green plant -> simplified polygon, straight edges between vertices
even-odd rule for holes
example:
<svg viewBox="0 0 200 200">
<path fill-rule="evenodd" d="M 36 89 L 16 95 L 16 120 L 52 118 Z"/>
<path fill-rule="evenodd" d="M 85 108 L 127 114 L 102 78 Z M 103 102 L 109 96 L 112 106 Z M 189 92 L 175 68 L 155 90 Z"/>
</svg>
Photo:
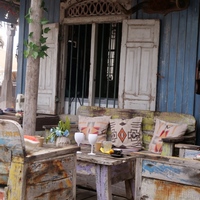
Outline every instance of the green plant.
<svg viewBox="0 0 200 200">
<path fill-rule="evenodd" d="M 46 142 L 50 141 L 52 142 L 56 141 L 57 137 L 67 137 L 69 136 L 70 126 L 70 121 L 68 117 L 67 116 L 65 121 L 64 123 L 61 119 L 59 122 L 57 127 L 54 127 L 50 129 L 50 135 L 46 138 Z"/>
<path fill-rule="evenodd" d="M 49 27 L 45 27 L 47 28 L 42 29 L 40 40 L 40 45 L 37 44 L 31 41 L 32 42 L 25 41 L 24 43 L 26 47 L 26 50 L 24 52 L 24 56 L 27 58 L 29 56 L 33 57 L 35 59 L 39 57 L 41 58 L 45 58 L 43 57 L 48 55 L 47 54 L 46 52 L 49 47 L 46 44 L 47 37 L 44 37 L 44 34 L 47 34 L 50 30 L 50 28 Z M 33 19 L 31 17 L 31 8 L 29 8 L 29 10 L 25 18 L 26 19 L 28 23 L 33 23 Z M 40 22 L 41 24 L 41 26 L 47 24 L 48 22 L 49 21 L 43 18 Z M 42 3 L 41 8 L 45 11 L 47 12 L 47 9 L 45 8 L 45 4 L 43 0 Z M 32 38 L 34 34 L 32 31 L 28 36 L 30 38 Z"/>
</svg>

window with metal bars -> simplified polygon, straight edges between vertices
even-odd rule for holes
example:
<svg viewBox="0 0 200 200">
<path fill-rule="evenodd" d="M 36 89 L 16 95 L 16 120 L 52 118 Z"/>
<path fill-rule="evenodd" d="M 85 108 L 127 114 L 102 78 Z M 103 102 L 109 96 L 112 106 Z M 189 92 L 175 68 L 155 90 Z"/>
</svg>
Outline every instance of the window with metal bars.
<svg viewBox="0 0 200 200">
<path fill-rule="evenodd" d="M 88 105 L 90 101 L 89 91 L 92 83 L 94 88 L 92 96 L 94 96 L 93 105 L 101 106 L 106 107 L 117 107 L 118 90 L 119 70 L 120 51 L 121 41 L 121 31 L 122 27 L 121 23 L 114 23 L 108 24 L 94 24 L 98 28 L 92 30 L 92 25 L 70 25 L 68 28 L 68 49 L 66 77 L 66 91 L 65 95 L 66 99 L 66 109 L 68 114 L 76 114 L 77 108 L 81 105 Z M 93 35 L 96 34 L 95 40 L 96 48 L 93 48 L 94 44 L 91 44 L 91 39 Z M 95 56 L 95 65 L 91 65 L 91 56 Z M 94 73 L 94 76 L 91 76 L 91 73 Z M 91 81 L 92 77 L 95 79 Z M 94 30 L 97 32 L 94 34 Z"/>
</svg>

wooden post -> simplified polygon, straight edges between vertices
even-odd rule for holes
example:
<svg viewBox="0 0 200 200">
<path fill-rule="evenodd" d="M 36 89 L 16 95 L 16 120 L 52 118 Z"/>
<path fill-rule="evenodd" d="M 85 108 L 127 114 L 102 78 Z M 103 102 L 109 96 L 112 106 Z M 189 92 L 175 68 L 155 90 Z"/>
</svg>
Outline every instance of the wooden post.
<svg viewBox="0 0 200 200">
<path fill-rule="evenodd" d="M 12 97 L 13 92 L 12 75 L 12 69 L 13 51 L 13 47 L 15 32 L 15 25 L 8 25 L 7 28 L 7 35 L 8 37 L 7 42 L 6 55 L 5 66 L 4 75 L 4 79 L 2 83 L 1 100 L 1 108 L 5 109 L 6 108 L 11 107 L 9 108 L 14 107 L 13 96 Z"/>
<path fill-rule="evenodd" d="M 30 56 L 29 56 L 27 60 L 26 77 L 25 92 L 25 96 L 24 113 L 23 124 L 24 134 L 33 135 L 35 134 L 36 119 L 37 103 L 38 92 L 39 72 L 39 65 L 40 59 L 39 57 L 35 59 Z M 33 21 L 33 22 L 29 24 L 29 33 L 33 33 L 33 37 L 29 38 L 29 42 L 32 42 L 36 44 L 36 45 L 40 45 L 41 30 L 41 26 L 42 10 L 41 6 L 42 4 L 42 0 L 32 0 L 31 3 L 31 16 L 30 16 Z"/>
</svg>

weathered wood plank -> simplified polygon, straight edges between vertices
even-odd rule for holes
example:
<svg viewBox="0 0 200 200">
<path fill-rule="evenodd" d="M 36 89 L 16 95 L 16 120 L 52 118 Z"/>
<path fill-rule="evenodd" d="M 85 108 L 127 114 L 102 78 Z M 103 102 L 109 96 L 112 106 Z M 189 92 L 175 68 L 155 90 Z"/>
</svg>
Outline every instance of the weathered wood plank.
<svg viewBox="0 0 200 200">
<path fill-rule="evenodd" d="M 186 185 L 179 184 L 171 182 L 168 182 L 160 180 L 145 178 L 143 178 L 141 186 L 141 194 L 140 199 L 144 199 L 161 200 L 198 200 L 200 196 L 200 188 Z"/>
<path fill-rule="evenodd" d="M 25 149 L 21 126 L 17 122 L 10 120 L 4 120 L 0 119 L 0 144 L 1 146 L 5 146 L 5 148 L 10 150 L 11 152 L 12 150 L 12 156 L 16 156 L 25 157 Z M 2 152 L 2 151 L 0 152 L 1 154 Z M 5 151 L 4 152 L 5 154 Z"/>
<path fill-rule="evenodd" d="M 44 160 L 39 161 L 32 163 L 28 163 L 27 171 L 26 173 L 27 181 L 27 185 L 31 185 L 36 183 L 37 182 L 38 184 L 46 181 L 50 181 L 53 182 L 53 181 L 71 177 L 73 176 L 73 171 L 75 167 L 75 157 L 69 154 L 70 155 L 65 156 L 61 156 L 53 159 L 51 158 Z"/>
<path fill-rule="evenodd" d="M 6 149 L 6 146 L 0 146 L 0 162 L 11 162 L 11 149 L 10 151 L 7 147 Z"/>
<path fill-rule="evenodd" d="M 56 147 L 55 145 L 51 144 L 44 144 L 43 147 L 37 147 L 34 152 L 33 152 L 29 155 L 26 156 L 25 159 L 26 162 L 32 162 L 34 161 L 46 159 L 51 157 L 51 158 L 63 155 L 65 155 L 73 153 L 79 150 L 80 150 L 80 148 L 76 146 L 72 145 L 68 145 L 64 147 L 60 148 L 61 147 Z"/>
<path fill-rule="evenodd" d="M 136 156 L 134 157 L 148 160 L 151 160 L 159 162 L 163 162 L 167 164 L 179 165 L 180 166 L 191 167 L 198 170 L 200 169 L 200 162 L 198 161 L 176 157 L 166 156 L 162 156 L 160 155 L 141 151 L 143 152 L 134 152 L 129 154 Z"/>
<path fill-rule="evenodd" d="M 135 188 L 133 188 L 134 192 L 134 196 L 136 200 L 139 199 L 140 199 L 141 186 L 142 178 L 142 160 L 141 158 L 137 158 L 136 160 L 135 173 Z"/>
<path fill-rule="evenodd" d="M 97 200 L 103 200 L 101 199 L 108 200 L 112 199 L 111 182 L 111 167 L 109 166 L 101 165 L 97 165 L 95 169 L 96 169 L 96 190 L 98 191 L 97 196 Z"/>
<path fill-rule="evenodd" d="M 8 185 L 8 200 L 22 200 L 24 196 L 25 192 L 25 186 L 24 188 L 25 180 L 25 176 L 24 171 L 26 166 L 24 165 L 23 164 L 23 158 L 19 157 L 14 159 L 19 162 L 12 162 L 11 165 L 9 173 L 9 177 L 7 185 Z"/>
<path fill-rule="evenodd" d="M 199 165 L 199 170 L 192 168 L 192 166 L 189 167 L 170 164 L 170 163 L 154 161 L 150 160 L 143 160 L 142 165 L 142 175 L 143 177 L 147 177 L 155 179 L 158 179 L 167 181 L 171 181 L 177 183 L 185 184 L 195 186 L 200 187 L 200 162 Z"/>
<path fill-rule="evenodd" d="M 198 155 L 200 155 L 200 151 L 199 150 L 195 150 L 185 149 L 184 158 L 189 158 L 193 159 L 194 158 Z"/>
<path fill-rule="evenodd" d="M 0 184 L 5 185 L 6 185 L 8 180 L 9 170 L 11 163 L 11 151 L 9 150 L 4 146 L 0 146 Z"/>
<path fill-rule="evenodd" d="M 40 200 L 61 199 L 74 199 L 73 189 L 74 185 L 74 177 L 70 177 L 59 180 L 53 181 L 48 181 L 31 185 L 26 188 L 26 199 L 31 200 L 36 199 Z"/>
</svg>

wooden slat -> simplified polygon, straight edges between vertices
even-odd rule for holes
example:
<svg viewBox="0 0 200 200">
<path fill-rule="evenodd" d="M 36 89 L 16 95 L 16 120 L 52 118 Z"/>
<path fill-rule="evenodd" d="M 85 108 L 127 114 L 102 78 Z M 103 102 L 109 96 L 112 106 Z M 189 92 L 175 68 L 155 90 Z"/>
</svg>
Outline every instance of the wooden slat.
<svg viewBox="0 0 200 200">
<path fill-rule="evenodd" d="M 73 171 L 75 167 L 75 158 L 71 155 L 70 154 L 66 156 L 59 156 L 55 158 L 52 161 L 52 158 L 42 160 L 31 163 L 31 162 L 28 164 L 26 176 L 30 178 L 27 179 L 27 185 L 31 185 L 37 182 L 40 183 L 48 181 L 53 181 L 71 177 L 73 176 Z M 49 166 L 51 166 L 51 170 L 49 170 Z"/>
<path fill-rule="evenodd" d="M 26 195 L 26 199 L 38 199 L 40 200 L 45 199 L 49 200 L 53 198 L 54 199 L 74 199 L 73 190 L 74 185 L 72 176 L 71 178 L 70 176 L 69 178 L 67 178 L 55 181 L 51 182 L 53 181 L 42 182 L 37 184 L 30 185 L 32 186 L 27 187 L 26 191 L 27 191 Z"/>
<path fill-rule="evenodd" d="M 1 146 L 0 144 L 0 153 L 1 157 L 0 158 L 0 162 L 11 162 L 11 149 L 10 151 L 7 147 L 6 149 L 6 146 Z"/>
<path fill-rule="evenodd" d="M 4 151 L 0 151 L 3 155 L 0 154 L 0 157 L 3 157 L 5 154 L 7 148 L 7 151 L 11 151 L 12 152 L 12 156 L 17 156 L 24 157 L 25 155 L 25 149 L 23 137 L 22 133 L 22 129 L 19 123 L 16 122 L 11 120 L 4 120 L 0 119 L 0 144 L 1 148 L 2 146 L 6 147 Z M 8 155 L 9 157 L 9 152 Z"/>
<path fill-rule="evenodd" d="M 142 165 L 142 175 L 143 177 L 147 177 L 157 179 L 178 183 L 190 185 L 200 187 L 200 178 L 199 180 L 200 174 L 200 162 L 199 165 L 199 170 L 192 167 L 192 163 L 189 167 L 170 164 L 170 163 L 154 161 L 150 160 L 143 160 Z"/>
<path fill-rule="evenodd" d="M 199 199 L 200 193 L 200 188 L 198 187 L 188 186 L 180 184 L 153 179 L 143 178 L 141 186 L 141 197 L 142 199 L 167 200 L 195 200 Z"/>
</svg>

